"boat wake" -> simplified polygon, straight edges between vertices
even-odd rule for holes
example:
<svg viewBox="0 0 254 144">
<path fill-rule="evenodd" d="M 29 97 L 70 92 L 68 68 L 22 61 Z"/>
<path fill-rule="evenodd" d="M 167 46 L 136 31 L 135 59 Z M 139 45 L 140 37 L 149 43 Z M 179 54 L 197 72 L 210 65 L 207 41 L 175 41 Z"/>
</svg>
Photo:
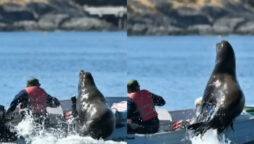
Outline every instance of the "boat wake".
<svg viewBox="0 0 254 144">
<path fill-rule="evenodd" d="M 17 125 L 12 127 L 12 131 L 16 132 L 19 138 L 16 142 L 16 143 L 21 144 L 126 144 L 126 142 L 118 142 L 110 140 L 104 140 L 102 139 L 96 140 L 91 137 L 87 136 L 84 137 L 80 135 L 73 131 L 60 128 L 44 128 L 44 124 L 38 125 L 40 124 L 35 123 L 33 118 L 29 115 L 26 115 L 24 119 Z"/>
<path fill-rule="evenodd" d="M 191 134 L 189 134 L 189 138 L 192 144 L 231 144 L 231 141 L 227 139 L 226 139 L 224 134 L 218 135 L 217 130 L 211 129 L 210 130 L 206 130 L 208 131 L 202 136 L 201 135 L 195 136 L 191 136 Z"/>
</svg>

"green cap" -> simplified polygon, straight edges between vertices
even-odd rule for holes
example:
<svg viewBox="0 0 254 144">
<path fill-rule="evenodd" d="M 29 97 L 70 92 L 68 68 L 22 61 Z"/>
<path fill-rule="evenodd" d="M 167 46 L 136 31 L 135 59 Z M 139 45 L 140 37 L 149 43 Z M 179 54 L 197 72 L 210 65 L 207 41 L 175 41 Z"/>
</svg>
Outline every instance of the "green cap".
<svg viewBox="0 0 254 144">
<path fill-rule="evenodd" d="M 35 78 L 30 78 L 32 79 L 27 80 L 27 87 L 30 86 L 40 86 L 39 80 Z"/>
<path fill-rule="evenodd" d="M 137 80 L 130 80 L 127 84 L 127 89 L 128 93 L 134 92 L 139 90 L 139 85 Z"/>
</svg>

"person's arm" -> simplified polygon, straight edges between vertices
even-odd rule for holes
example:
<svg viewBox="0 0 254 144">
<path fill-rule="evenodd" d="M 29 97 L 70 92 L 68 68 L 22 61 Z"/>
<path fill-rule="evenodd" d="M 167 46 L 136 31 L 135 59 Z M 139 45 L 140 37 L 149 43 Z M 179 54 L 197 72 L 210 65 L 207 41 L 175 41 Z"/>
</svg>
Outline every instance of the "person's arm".
<svg viewBox="0 0 254 144">
<path fill-rule="evenodd" d="M 47 105 L 50 107 L 58 107 L 60 104 L 59 100 L 56 98 L 49 95 L 48 94 Z"/>
<path fill-rule="evenodd" d="M 28 95 L 26 91 L 24 90 L 21 91 L 16 95 L 12 101 L 8 110 L 7 109 L 7 113 L 13 112 L 16 108 L 19 103 L 23 103 L 28 101 Z"/>
<path fill-rule="evenodd" d="M 166 102 L 165 101 L 162 97 L 157 95 L 150 92 L 151 96 L 152 94 L 153 100 L 154 105 L 158 106 L 162 106 L 165 105 Z"/>
<path fill-rule="evenodd" d="M 128 98 L 127 99 L 127 119 L 129 119 L 129 120 L 133 118 L 133 114 L 134 114 L 136 110 L 136 106 L 132 99 Z"/>
<path fill-rule="evenodd" d="M 72 96 L 74 97 L 71 97 L 72 105 L 72 113 L 73 117 L 77 117 L 78 115 L 78 113 L 76 107 L 76 100 L 77 102 L 76 96 Z"/>
</svg>

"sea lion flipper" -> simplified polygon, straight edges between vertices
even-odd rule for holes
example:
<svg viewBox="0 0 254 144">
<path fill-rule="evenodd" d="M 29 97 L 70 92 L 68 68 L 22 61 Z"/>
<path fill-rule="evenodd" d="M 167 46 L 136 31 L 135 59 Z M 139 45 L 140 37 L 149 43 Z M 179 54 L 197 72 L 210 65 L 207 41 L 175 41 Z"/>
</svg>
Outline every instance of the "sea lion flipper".
<svg viewBox="0 0 254 144">
<path fill-rule="evenodd" d="M 202 137 L 203 135 L 210 127 L 210 125 L 208 123 L 204 122 L 199 122 L 201 123 L 196 123 L 191 125 L 186 128 L 190 130 L 194 130 L 193 133 L 194 131 L 194 135 L 196 135 L 196 136 L 200 134 L 201 134 Z"/>
<path fill-rule="evenodd" d="M 192 124 L 187 127 L 187 129 L 192 130 L 194 130 L 198 128 L 202 123 L 194 123 L 196 124 Z"/>
</svg>

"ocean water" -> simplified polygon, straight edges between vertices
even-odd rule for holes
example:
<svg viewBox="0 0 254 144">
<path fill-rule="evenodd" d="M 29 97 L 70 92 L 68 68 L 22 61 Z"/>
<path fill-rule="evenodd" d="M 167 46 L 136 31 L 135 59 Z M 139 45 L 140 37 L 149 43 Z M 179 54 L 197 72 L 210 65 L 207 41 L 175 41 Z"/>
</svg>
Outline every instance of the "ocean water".
<svg viewBox="0 0 254 144">
<path fill-rule="evenodd" d="M 126 96 L 126 82 L 130 79 L 137 79 L 143 89 L 147 89 L 154 93 L 163 96 L 166 101 L 165 109 L 172 110 L 190 108 L 194 107 L 194 102 L 196 98 L 202 96 L 204 89 L 212 71 L 215 63 L 215 45 L 223 39 L 228 40 L 232 45 L 235 51 L 237 66 L 237 76 L 241 87 L 245 95 L 247 104 L 253 104 L 254 100 L 251 89 L 254 85 L 253 77 L 254 73 L 253 65 L 254 65 L 254 36 L 228 36 L 224 37 L 212 36 L 170 36 L 126 37 L 126 33 L 122 32 L 52 32 L 48 33 L 38 32 L 0 32 L 0 81 L 1 91 L 0 100 L 2 105 L 8 106 L 15 95 L 26 86 L 26 81 L 28 78 L 35 77 L 39 78 L 43 88 L 51 95 L 61 99 L 68 99 L 73 95 L 77 95 L 78 77 L 79 70 L 90 71 L 93 75 L 97 86 L 105 96 Z M 90 137 L 81 137 L 77 134 L 71 135 L 67 135 L 59 133 L 49 133 L 42 130 L 34 134 L 33 127 L 28 127 L 32 121 L 31 119 L 26 119 L 16 127 L 19 134 L 24 137 L 31 143 L 45 143 L 49 144 L 58 143 L 107 143 L 112 144 L 117 143 L 112 141 L 94 140 Z M 207 140 L 216 143 L 221 143 L 217 138 L 217 134 L 210 130 Z M 202 143 L 203 139 L 198 137 L 196 138 L 191 138 L 192 143 Z"/>
<path fill-rule="evenodd" d="M 137 37 L 128 37 L 128 51 L 127 55 L 128 59 L 127 67 L 128 73 L 127 72 L 128 79 L 136 79 L 140 82 L 141 89 L 147 89 L 154 93 L 162 96 L 166 100 L 166 104 L 163 108 L 170 110 L 173 110 L 189 108 L 193 108 L 195 99 L 202 96 L 208 80 L 215 65 L 216 49 L 216 43 L 221 42 L 221 40 L 228 40 L 231 44 L 235 52 L 236 58 L 236 68 L 238 81 L 245 95 L 246 100 L 246 104 L 254 104 L 253 90 L 254 84 L 254 36 L 227 36 L 223 37 L 215 36 L 153 36 Z"/>
<path fill-rule="evenodd" d="M 51 32 L 47 33 L 41 32 L 0 32 L 0 100 L 0 104 L 4 105 L 8 107 L 11 101 L 19 91 L 25 88 L 27 79 L 34 77 L 39 78 L 41 85 L 49 94 L 60 99 L 70 99 L 71 96 L 78 94 L 78 72 L 82 69 L 91 72 L 97 86 L 105 96 L 126 96 L 126 89 L 124 86 L 126 82 L 126 58 L 127 38 L 125 32 Z"/>
<path fill-rule="evenodd" d="M 71 96 L 78 94 L 78 74 L 81 69 L 91 72 L 94 78 L 96 85 L 105 96 L 126 96 L 126 89 L 124 86 L 126 82 L 126 58 L 127 40 L 126 33 L 122 32 L 51 32 L 47 33 L 39 32 L 0 32 L 0 88 L 1 86 L 0 104 L 6 106 L 7 109 L 11 101 L 18 92 L 26 87 L 26 80 L 33 77 L 39 78 L 42 87 L 51 95 L 61 99 L 70 99 Z M 25 139 L 19 139 L 16 143 L 47 144 L 105 144 L 126 144 L 126 142 L 117 142 L 110 140 L 95 140 L 89 136 L 83 137 L 74 132 L 66 132 L 60 129 L 52 129 L 57 132 L 52 132 L 36 127 L 33 122 L 33 119 L 28 117 L 18 124 L 14 129 L 18 136 L 21 136 Z"/>
<path fill-rule="evenodd" d="M 16 142 L 18 144 L 126 144 L 126 142 L 124 141 L 120 141 L 106 140 L 100 139 L 96 140 L 89 136 L 81 136 L 74 131 L 59 128 L 49 129 L 45 128 L 47 129 L 42 128 L 44 127 L 43 125 L 39 125 L 35 123 L 33 118 L 29 115 L 26 115 L 20 123 L 12 128 L 11 130 L 16 132 L 17 136 L 20 137 Z"/>
<path fill-rule="evenodd" d="M 207 82 L 215 64 L 215 58 L 216 54 L 215 45 L 223 39 L 228 40 L 232 45 L 234 49 L 236 57 L 236 68 L 238 80 L 246 98 L 246 104 L 254 104 L 254 100 L 251 89 L 254 87 L 254 71 L 253 67 L 254 63 L 254 36 L 228 36 L 224 37 L 212 36 L 158 36 L 126 37 L 126 33 L 122 32 L 52 32 L 48 33 L 38 32 L 0 32 L 0 70 L 1 104 L 8 107 L 9 103 L 18 92 L 25 87 L 27 78 L 36 77 L 40 79 L 42 86 L 50 95 L 58 97 L 60 99 L 68 99 L 73 95 L 77 95 L 78 75 L 79 70 L 83 69 L 92 72 L 97 86 L 105 96 L 126 96 L 126 82 L 131 79 L 136 79 L 140 82 L 141 88 L 147 89 L 154 93 L 163 96 L 167 103 L 163 108 L 171 110 L 190 108 L 194 107 L 194 100 L 198 97 L 202 96 Z"/>
</svg>

